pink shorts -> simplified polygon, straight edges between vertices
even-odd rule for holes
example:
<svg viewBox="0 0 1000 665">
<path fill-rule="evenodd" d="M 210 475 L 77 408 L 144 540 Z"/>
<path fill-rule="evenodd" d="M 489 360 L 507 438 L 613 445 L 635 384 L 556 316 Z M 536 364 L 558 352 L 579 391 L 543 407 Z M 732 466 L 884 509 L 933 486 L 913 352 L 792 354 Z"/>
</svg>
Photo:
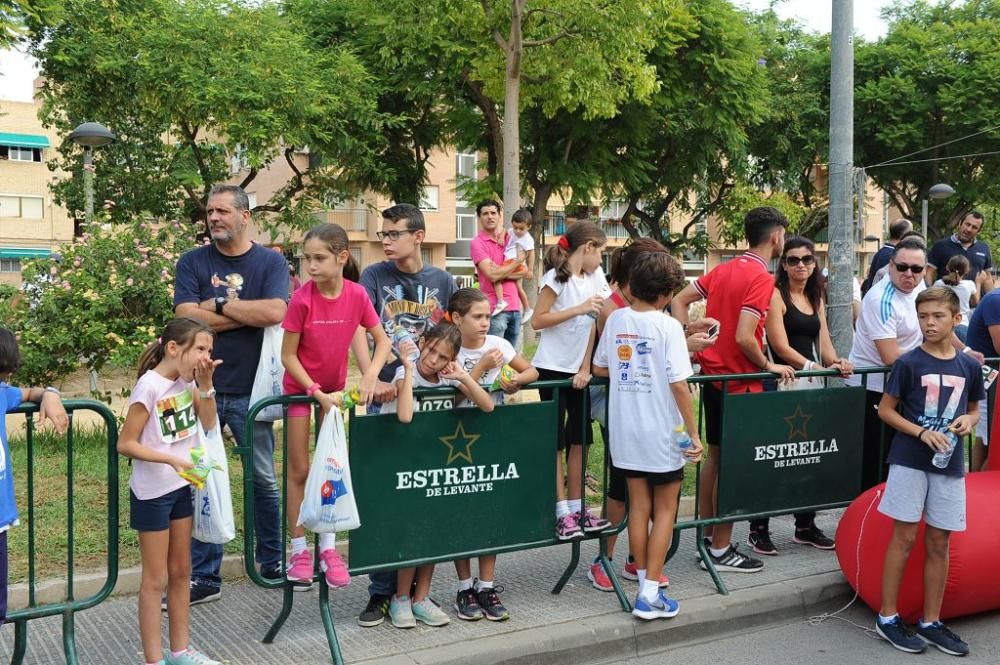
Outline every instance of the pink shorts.
<svg viewBox="0 0 1000 665">
<path fill-rule="evenodd" d="M 310 417 L 312 410 L 312 404 L 295 403 L 288 405 L 288 417 Z M 297 396 L 304 395 L 304 392 L 296 395 Z"/>
</svg>

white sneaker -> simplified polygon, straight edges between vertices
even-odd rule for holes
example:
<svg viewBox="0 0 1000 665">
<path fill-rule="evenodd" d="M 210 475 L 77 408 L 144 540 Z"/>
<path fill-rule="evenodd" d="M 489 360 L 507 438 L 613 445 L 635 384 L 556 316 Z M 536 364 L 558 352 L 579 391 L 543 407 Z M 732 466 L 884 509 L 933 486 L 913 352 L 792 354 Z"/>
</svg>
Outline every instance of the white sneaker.
<svg viewBox="0 0 1000 665">
<path fill-rule="evenodd" d="M 523 312 L 522 323 L 526 323 L 530 322 L 534 312 L 530 307 Z"/>
<path fill-rule="evenodd" d="M 505 311 L 508 305 L 505 300 L 498 300 L 494 309 L 491 316 L 496 316 Z"/>
</svg>

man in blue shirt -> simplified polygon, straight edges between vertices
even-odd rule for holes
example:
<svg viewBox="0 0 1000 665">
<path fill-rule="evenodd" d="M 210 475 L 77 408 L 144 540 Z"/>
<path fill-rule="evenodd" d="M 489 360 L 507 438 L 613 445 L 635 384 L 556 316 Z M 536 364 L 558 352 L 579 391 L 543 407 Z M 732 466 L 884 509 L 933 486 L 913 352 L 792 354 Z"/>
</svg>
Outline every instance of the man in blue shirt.
<svg viewBox="0 0 1000 665">
<path fill-rule="evenodd" d="M 176 268 L 174 306 L 175 314 L 204 321 L 217 332 L 214 356 L 223 361 L 215 373 L 216 402 L 221 425 L 228 426 L 239 446 L 244 444 L 244 433 L 251 392 L 260 358 L 264 328 L 282 322 L 287 308 L 289 272 L 284 256 L 250 241 L 249 226 L 251 216 L 247 194 L 239 186 L 221 185 L 212 188 L 207 201 L 207 219 L 213 243 L 187 252 L 179 260 Z M 254 511 L 257 561 L 265 578 L 281 578 L 280 498 L 273 461 L 274 445 L 272 423 L 256 421 L 253 432 Z M 221 598 L 221 576 L 222 546 L 192 540 L 192 568 L 191 605 Z"/>
<path fill-rule="evenodd" d="M 1000 356 L 1000 290 L 988 293 L 979 303 L 972 313 L 967 339 L 968 345 L 988 358 Z M 987 450 L 989 439 L 989 417 L 990 399 L 981 402 L 979 412 L 979 422 L 976 429 L 976 436 L 970 457 L 970 471 L 986 470 Z"/>
<path fill-rule="evenodd" d="M 950 259 L 957 255 L 966 256 L 970 265 L 970 271 L 964 278 L 975 282 L 981 270 L 987 274 L 983 277 L 982 292 L 989 292 L 993 288 L 991 255 L 989 247 L 983 242 L 977 241 L 977 237 L 982 228 L 984 221 L 983 215 L 977 211 L 970 211 L 959 224 L 955 233 L 948 238 L 937 241 L 928 254 L 927 285 L 933 284 Z"/>
</svg>

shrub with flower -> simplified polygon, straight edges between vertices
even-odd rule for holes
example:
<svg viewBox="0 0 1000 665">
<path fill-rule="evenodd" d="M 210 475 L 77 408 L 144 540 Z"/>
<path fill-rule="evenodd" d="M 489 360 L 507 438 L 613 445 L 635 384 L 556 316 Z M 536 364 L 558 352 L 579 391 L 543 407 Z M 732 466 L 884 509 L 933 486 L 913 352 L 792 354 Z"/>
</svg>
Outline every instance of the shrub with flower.
<svg viewBox="0 0 1000 665">
<path fill-rule="evenodd" d="M 100 218 L 85 227 L 82 235 L 59 249 L 53 257 L 27 262 L 23 271 L 25 286 L 20 296 L 0 301 L 0 320 L 17 334 L 23 357 L 16 379 L 23 385 L 49 385 L 82 367 L 98 372 L 107 364 L 123 367 L 134 366 L 140 354 L 164 323 L 172 317 L 173 277 L 176 261 L 183 252 L 195 246 L 195 229 L 189 224 L 140 220 L 112 225 Z"/>
</svg>

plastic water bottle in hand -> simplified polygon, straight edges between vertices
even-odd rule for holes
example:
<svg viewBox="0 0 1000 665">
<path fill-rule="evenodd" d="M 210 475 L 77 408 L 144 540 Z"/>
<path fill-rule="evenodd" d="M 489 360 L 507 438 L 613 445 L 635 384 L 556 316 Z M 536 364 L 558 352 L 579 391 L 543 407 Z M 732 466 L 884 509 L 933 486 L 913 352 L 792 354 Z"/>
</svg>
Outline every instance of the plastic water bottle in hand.
<svg viewBox="0 0 1000 665">
<path fill-rule="evenodd" d="M 409 353 L 409 359 L 415 367 L 419 357 L 419 350 L 411 334 L 402 326 L 397 324 L 394 329 L 392 335 L 392 346 L 395 353 L 401 360 L 403 356 L 400 349 L 407 342 L 413 343 L 412 349 Z"/>
<path fill-rule="evenodd" d="M 682 425 L 678 425 L 673 432 L 673 440 L 680 450 L 684 452 L 691 448 L 693 441 Z"/>
<path fill-rule="evenodd" d="M 953 431 L 949 430 L 945 432 L 950 442 L 949 450 L 936 452 L 932 459 L 932 464 L 938 468 L 946 468 L 948 465 L 956 447 L 959 441 L 958 437 Z"/>
</svg>

